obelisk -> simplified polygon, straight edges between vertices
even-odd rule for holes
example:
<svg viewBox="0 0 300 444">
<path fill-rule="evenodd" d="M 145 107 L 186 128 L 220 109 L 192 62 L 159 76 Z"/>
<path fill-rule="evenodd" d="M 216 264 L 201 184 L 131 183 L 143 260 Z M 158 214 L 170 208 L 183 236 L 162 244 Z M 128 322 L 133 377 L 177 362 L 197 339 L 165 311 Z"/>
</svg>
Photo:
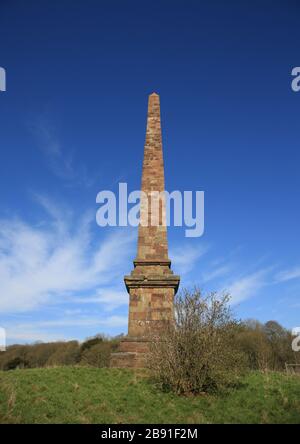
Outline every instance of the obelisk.
<svg viewBox="0 0 300 444">
<path fill-rule="evenodd" d="M 179 285 L 180 278 L 172 272 L 168 251 L 166 213 L 166 203 L 164 197 L 165 186 L 160 111 L 160 102 L 158 94 L 154 93 L 149 96 L 148 105 L 147 125 L 143 164 L 141 189 L 140 222 L 138 230 L 138 240 L 137 255 L 134 261 L 134 268 L 130 275 L 124 277 L 125 284 L 129 295 L 129 317 L 128 336 L 121 341 L 119 351 L 111 355 L 111 367 L 144 367 L 146 355 L 149 349 L 149 342 L 152 336 L 159 333 L 165 322 L 174 322 L 174 297 Z M 159 200 L 154 196 L 159 196 Z"/>
</svg>

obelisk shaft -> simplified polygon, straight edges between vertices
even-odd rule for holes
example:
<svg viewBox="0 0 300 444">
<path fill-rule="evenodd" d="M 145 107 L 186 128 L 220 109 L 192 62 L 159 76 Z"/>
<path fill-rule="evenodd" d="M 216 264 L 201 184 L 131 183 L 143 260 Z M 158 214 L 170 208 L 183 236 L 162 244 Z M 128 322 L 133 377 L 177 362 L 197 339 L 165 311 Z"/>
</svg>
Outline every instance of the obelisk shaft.
<svg viewBox="0 0 300 444">
<path fill-rule="evenodd" d="M 159 97 L 155 92 L 149 96 L 148 105 L 147 124 L 141 187 L 142 194 L 141 199 L 141 211 L 140 216 L 141 222 L 139 226 L 137 260 L 139 261 L 148 260 L 168 260 L 168 250 L 166 220 L 166 212 L 164 194 L 165 188 L 164 171 L 160 111 L 160 102 Z"/>
</svg>

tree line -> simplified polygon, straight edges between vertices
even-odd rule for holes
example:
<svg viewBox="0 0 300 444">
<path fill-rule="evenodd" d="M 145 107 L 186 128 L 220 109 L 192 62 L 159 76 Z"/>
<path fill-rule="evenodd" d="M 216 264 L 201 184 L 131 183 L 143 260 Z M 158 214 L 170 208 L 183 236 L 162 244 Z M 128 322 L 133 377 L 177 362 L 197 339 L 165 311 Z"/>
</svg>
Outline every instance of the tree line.
<svg viewBox="0 0 300 444">
<path fill-rule="evenodd" d="M 56 366 L 81 365 L 99 367 L 105 367 L 109 366 L 110 353 L 117 349 L 120 338 L 108 338 L 101 334 L 99 334 L 80 343 L 76 341 L 41 343 L 37 343 L 29 345 L 10 345 L 4 352 L 0 352 L 0 370 L 8 370 L 32 368 L 52 367 Z"/>
</svg>

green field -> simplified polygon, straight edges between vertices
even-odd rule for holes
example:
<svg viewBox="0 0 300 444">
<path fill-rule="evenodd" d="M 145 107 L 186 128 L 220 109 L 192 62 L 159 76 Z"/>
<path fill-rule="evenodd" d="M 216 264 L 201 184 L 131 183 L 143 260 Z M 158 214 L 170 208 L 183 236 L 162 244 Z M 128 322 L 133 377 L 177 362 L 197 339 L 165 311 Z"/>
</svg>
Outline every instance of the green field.
<svg viewBox="0 0 300 444">
<path fill-rule="evenodd" d="M 71 367 L 61 367 L 57 368 L 20 370 L 0 372 L 0 423 L 300 423 L 300 377 L 273 373 L 264 374 L 252 373 L 242 379 L 236 387 L 217 395 L 206 395 L 183 397 L 161 392 L 148 378 L 144 371 Z"/>
</svg>

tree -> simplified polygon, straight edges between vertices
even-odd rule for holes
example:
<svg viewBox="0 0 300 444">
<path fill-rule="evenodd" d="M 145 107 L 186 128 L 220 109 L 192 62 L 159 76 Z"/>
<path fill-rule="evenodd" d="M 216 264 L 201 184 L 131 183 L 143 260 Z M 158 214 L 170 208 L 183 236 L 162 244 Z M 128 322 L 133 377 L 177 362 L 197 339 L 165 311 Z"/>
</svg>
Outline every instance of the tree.
<svg viewBox="0 0 300 444">
<path fill-rule="evenodd" d="M 241 330 L 237 338 L 237 342 L 241 350 L 245 353 L 250 369 L 257 370 L 265 371 L 269 369 L 271 364 L 272 358 L 272 350 L 269 342 L 264 331 L 264 326 L 259 322 L 255 320 L 248 320 L 242 323 Z"/>
</svg>

